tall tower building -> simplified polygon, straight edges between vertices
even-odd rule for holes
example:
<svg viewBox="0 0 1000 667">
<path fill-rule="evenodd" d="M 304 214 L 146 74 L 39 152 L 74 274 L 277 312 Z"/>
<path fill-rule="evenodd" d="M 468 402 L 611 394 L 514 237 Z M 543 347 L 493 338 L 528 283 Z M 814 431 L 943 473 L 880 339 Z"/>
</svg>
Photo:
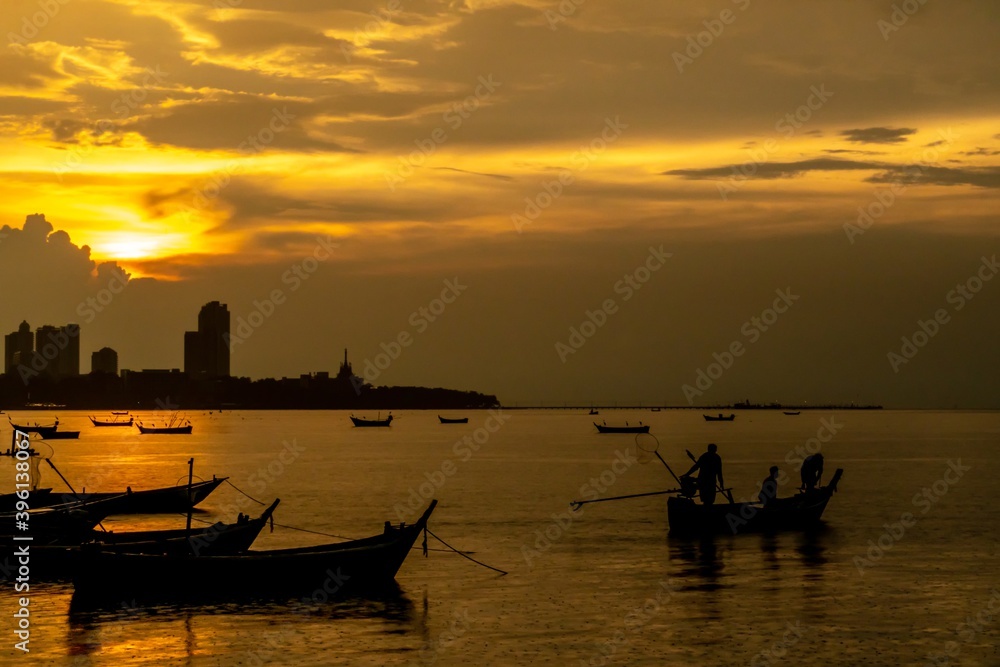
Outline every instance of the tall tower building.
<svg viewBox="0 0 1000 667">
<path fill-rule="evenodd" d="M 56 379 L 75 376 L 79 376 L 80 360 L 79 348 L 80 338 L 80 327 L 76 324 L 68 324 L 61 327 L 45 325 L 36 329 L 34 351 L 35 357 L 41 357 L 41 361 L 35 360 L 32 364 L 41 366 L 41 372 Z"/>
<path fill-rule="evenodd" d="M 230 353 L 227 341 L 230 333 L 230 314 L 226 305 L 216 301 L 203 305 L 198 317 L 198 331 L 184 333 L 184 370 L 192 378 L 207 378 L 230 377 Z"/>
<path fill-rule="evenodd" d="M 29 324 L 23 320 L 17 331 L 11 333 L 5 336 L 4 373 L 14 373 L 18 363 L 28 363 L 33 352 L 34 340 Z"/>
</svg>

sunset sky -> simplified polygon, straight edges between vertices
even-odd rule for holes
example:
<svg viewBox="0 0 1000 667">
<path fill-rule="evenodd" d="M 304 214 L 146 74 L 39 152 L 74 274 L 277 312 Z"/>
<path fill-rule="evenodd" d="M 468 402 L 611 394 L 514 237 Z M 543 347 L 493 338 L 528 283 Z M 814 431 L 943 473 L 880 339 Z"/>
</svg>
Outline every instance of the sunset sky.
<svg viewBox="0 0 1000 667">
<path fill-rule="evenodd" d="M 876 402 L 895 407 L 1000 407 L 1000 278 L 995 281 L 1000 177 L 1000 5 L 993 0 L 836 2 L 508 0 L 3 0 L 0 28 L 0 329 L 79 322 L 84 372 L 92 350 L 113 346 L 124 369 L 181 367 L 184 330 L 194 328 L 199 307 L 212 299 L 228 303 L 234 323 L 264 310 L 231 357 L 233 374 L 266 377 L 335 369 L 346 346 L 358 373 L 404 331 L 413 339 L 387 367 L 368 377 L 376 384 L 414 384 L 493 392 L 505 403 L 686 403 L 699 375 L 739 343 L 743 351 L 693 401 Z M 114 280 L 116 265 L 132 275 L 127 287 L 97 309 L 86 305 Z M 36 212 L 50 225 L 24 224 Z"/>
</svg>

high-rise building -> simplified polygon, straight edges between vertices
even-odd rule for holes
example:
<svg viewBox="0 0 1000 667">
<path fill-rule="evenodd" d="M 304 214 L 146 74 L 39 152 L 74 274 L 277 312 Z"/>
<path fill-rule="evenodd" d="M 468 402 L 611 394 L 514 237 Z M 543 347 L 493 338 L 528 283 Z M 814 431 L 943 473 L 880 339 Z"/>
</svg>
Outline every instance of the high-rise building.
<svg viewBox="0 0 1000 667">
<path fill-rule="evenodd" d="M 191 378 L 207 378 L 230 377 L 230 352 L 228 344 L 230 329 L 230 314 L 226 305 L 216 301 L 203 305 L 198 317 L 198 331 L 185 332 L 184 341 L 184 370 Z"/>
<path fill-rule="evenodd" d="M 92 353 L 91 360 L 91 373 L 105 373 L 117 375 L 118 371 L 118 355 L 116 351 L 109 347 L 105 347 Z"/>
<path fill-rule="evenodd" d="M 29 361 L 33 352 L 34 340 L 29 324 L 23 320 L 17 331 L 11 333 L 5 336 L 4 373 L 14 373 L 18 363 Z"/>
<path fill-rule="evenodd" d="M 78 376 L 80 364 L 79 356 L 80 328 L 78 324 L 68 324 L 61 327 L 45 325 L 36 329 L 34 357 L 31 363 L 33 369 L 56 379 Z"/>
</svg>

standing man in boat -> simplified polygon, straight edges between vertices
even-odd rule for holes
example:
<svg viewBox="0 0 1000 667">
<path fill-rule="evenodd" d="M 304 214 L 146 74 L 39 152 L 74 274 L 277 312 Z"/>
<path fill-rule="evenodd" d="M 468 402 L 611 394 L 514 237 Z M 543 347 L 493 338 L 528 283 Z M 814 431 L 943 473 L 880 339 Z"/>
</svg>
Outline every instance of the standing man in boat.
<svg viewBox="0 0 1000 667">
<path fill-rule="evenodd" d="M 700 471 L 697 480 L 700 498 L 703 504 L 708 505 L 714 504 L 717 489 L 716 480 L 720 489 L 725 488 L 723 478 L 721 457 L 717 453 L 717 445 L 709 444 L 705 453 L 701 455 L 692 467 L 683 477 L 688 477 L 696 471 Z"/>
<path fill-rule="evenodd" d="M 761 489 L 758 495 L 759 501 L 763 507 L 767 507 L 769 503 L 777 497 L 778 487 L 778 482 L 777 477 L 779 470 L 779 466 L 771 466 L 768 477 L 762 482 Z"/>
<path fill-rule="evenodd" d="M 801 472 L 802 488 L 807 492 L 815 489 L 818 485 L 822 477 L 824 460 L 822 453 L 816 453 L 805 458 L 801 468 Z"/>
</svg>

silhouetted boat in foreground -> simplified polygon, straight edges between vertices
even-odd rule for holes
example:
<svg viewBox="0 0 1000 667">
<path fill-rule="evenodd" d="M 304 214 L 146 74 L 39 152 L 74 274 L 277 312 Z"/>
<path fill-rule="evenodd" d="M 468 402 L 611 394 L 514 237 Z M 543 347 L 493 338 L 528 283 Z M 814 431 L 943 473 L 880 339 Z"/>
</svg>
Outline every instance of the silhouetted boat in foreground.
<svg viewBox="0 0 1000 667">
<path fill-rule="evenodd" d="M 187 555 L 198 556 L 233 555 L 246 552 L 267 523 L 280 501 L 276 499 L 257 519 L 239 517 L 236 523 L 228 524 L 221 522 L 199 529 L 176 529 L 151 531 L 109 532 L 98 530 L 53 538 L 46 544 L 33 543 L 31 547 L 31 574 L 33 580 L 50 580 L 67 579 L 73 576 L 81 554 L 81 547 L 114 553 Z M 10 565 L 11 551 L 5 544 L 6 565 Z M 16 568 L 0 568 L 0 579 L 5 572 L 16 572 Z"/>
<path fill-rule="evenodd" d="M 78 439 L 80 435 L 80 431 L 61 431 L 56 430 L 43 434 L 39 434 L 39 437 L 44 440 Z"/>
<path fill-rule="evenodd" d="M 735 414 L 731 414 L 725 417 L 722 413 L 719 413 L 718 416 L 707 415 L 703 415 L 704 420 L 709 422 L 724 421 L 735 421 Z"/>
<path fill-rule="evenodd" d="M 642 425 L 640 421 L 640 425 L 636 426 L 630 426 L 626 424 L 625 426 L 610 426 L 593 423 L 600 433 L 629 433 L 633 434 L 644 433 L 648 433 L 650 429 L 650 425 Z"/>
<path fill-rule="evenodd" d="M 668 498 L 667 506 L 670 536 L 685 536 L 707 534 L 740 534 L 744 533 L 795 530 L 804 530 L 815 526 L 819 523 L 829 501 L 836 491 L 844 469 L 837 469 L 828 485 L 786 498 L 777 498 L 769 502 L 766 507 L 758 503 L 743 502 L 735 503 L 724 502 L 711 505 L 702 504 L 689 495 L 682 494 Z"/>
<path fill-rule="evenodd" d="M 372 420 L 355 417 L 352 414 L 350 417 L 355 427 L 389 427 L 393 418 L 391 414 L 389 414 L 386 419 L 378 419 Z"/>
<path fill-rule="evenodd" d="M 467 424 L 469 420 L 468 417 L 460 418 L 446 418 L 439 415 L 438 417 L 441 424 Z"/>
<path fill-rule="evenodd" d="M 214 478 L 211 480 L 180 485 L 134 492 L 127 488 L 125 492 L 105 493 L 48 493 L 38 497 L 32 492 L 29 501 L 29 507 L 42 507 L 82 501 L 87 502 L 101 501 L 113 498 L 118 499 L 111 514 L 145 514 L 186 512 L 200 503 L 228 478 Z"/>
<path fill-rule="evenodd" d="M 375 590 L 392 585 L 396 574 L 423 530 L 438 501 L 434 500 L 414 525 L 393 527 L 386 521 L 383 533 L 370 538 L 312 547 L 249 552 L 231 556 L 182 556 L 109 553 L 98 548 L 81 550 L 80 564 L 74 577 L 76 592 L 73 602 L 145 599 L 171 599 L 188 602 L 206 599 L 286 598 L 301 594 L 310 594 L 314 600 L 321 590 L 325 599 L 349 592 Z"/>
</svg>

